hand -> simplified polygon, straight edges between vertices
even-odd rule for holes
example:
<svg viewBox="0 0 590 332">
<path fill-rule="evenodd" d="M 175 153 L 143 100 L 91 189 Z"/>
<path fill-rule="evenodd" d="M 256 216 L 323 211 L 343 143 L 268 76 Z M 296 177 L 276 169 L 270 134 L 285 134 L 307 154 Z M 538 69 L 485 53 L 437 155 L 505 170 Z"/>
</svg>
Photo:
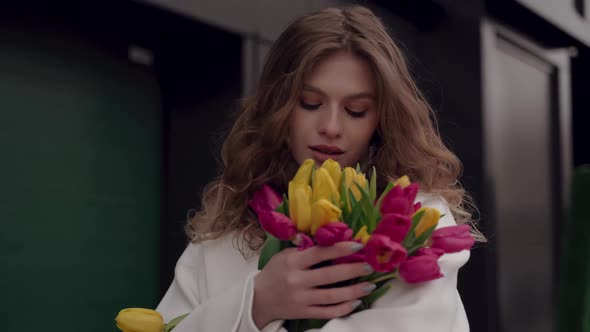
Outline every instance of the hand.
<svg viewBox="0 0 590 332">
<path fill-rule="evenodd" d="M 369 294 L 375 288 L 374 284 L 368 283 L 361 283 L 349 286 L 333 288 L 317 288 L 321 286 L 328 285 L 370 274 L 373 270 L 370 265 L 363 262 L 338 264 L 314 269 L 310 269 L 313 265 L 349 255 L 361 249 L 362 245 L 355 242 L 341 242 L 329 247 L 322 247 L 316 246 L 303 251 L 298 251 L 294 248 L 287 249 L 273 256 L 264 269 L 257 274 L 254 280 L 253 320 L 260 330 L 271 321 L 278 319 L 329 319 L 343 316 L 352 312 L 360 303 L 358 299 Z"/>
</svg>

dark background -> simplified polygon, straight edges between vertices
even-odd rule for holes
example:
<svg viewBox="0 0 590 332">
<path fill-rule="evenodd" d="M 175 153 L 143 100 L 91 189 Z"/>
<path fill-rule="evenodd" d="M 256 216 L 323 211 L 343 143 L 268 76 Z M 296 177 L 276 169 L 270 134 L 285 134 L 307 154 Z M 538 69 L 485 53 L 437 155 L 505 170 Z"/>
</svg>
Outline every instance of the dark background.
<svg viewBox="0 0 590 332">
<path fill-rule="evenodd" d="M 0 284 L 5 291 L 1 308 L 7 329 L 17 329 L 24 320 L 30 330 L 60 331 L 77 330 L 114 330 L 113 319 L 121 307 L 155 307 L 172 280 L 174 265 L 187 244 L 183 229 L 189 208 L 198 208 L 201 190 L 215 176 L 218 148 L 240 97 L 249 92 L 272 40 L 291 19 L 287 3 L 252 2 L 251 11 L 264 14 L 258 29 L 242 30 L 231 15 L 215 15 L 215 5 L 197 1 L 183 9 L 181 2 L 133 1 L 91 1 L 82 3 L 60 1 L 0 4 L 0 85 L 1 209 L 3 222 Z M 418 1 L 360 1 L 376 11 L 407 55 L 412 72 L 436 111 L 442 136 L 464 163 L 463 185 L 473 195 L 480 211 L 480 227 L 490 242 L 476 246 L 468 264 L 461 270 L 459 288 L 473 331 L 555 331 L 560 253 L 571 170 L 590 161 L 587 87 L 590 82 L 590 22 L 588 1 L 518 1 Z M 301 13 L 324 6 L 320 0 L 294 4 Z M 37 319 L 30 320 L 30 310 L 38 311 Z"/>
</svg>

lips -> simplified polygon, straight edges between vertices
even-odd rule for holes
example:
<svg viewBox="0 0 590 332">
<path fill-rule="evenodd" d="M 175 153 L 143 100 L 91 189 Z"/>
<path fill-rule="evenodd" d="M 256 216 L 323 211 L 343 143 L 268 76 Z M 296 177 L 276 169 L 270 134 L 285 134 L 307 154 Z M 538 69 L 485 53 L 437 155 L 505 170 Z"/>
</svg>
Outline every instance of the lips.
<svg viewBox="0 0 590 332">
<path fill-rule="evenodd" d="M 323 145 L 315 145 L 309 147 L 311 150 L 325 154 L 332 155 L 339 155 L 345 152 L 341 149 L 335 146 Z"/>
</svg>

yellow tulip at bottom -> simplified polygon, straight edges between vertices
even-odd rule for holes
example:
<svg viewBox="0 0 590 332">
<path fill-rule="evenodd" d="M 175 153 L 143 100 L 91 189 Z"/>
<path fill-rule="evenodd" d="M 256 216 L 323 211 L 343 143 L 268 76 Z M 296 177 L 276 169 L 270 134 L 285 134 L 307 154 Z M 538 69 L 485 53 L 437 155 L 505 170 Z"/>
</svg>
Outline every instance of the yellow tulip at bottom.
<svg viewBox="0 0 590 332">
<path fill-rule="evenodd" d="M 117 327 L 124 332 L 162 332 L 164 327 L 164 322 L 161 314 L 154 310 L 139 308 L 128 308 L 120 311 L 115 319 Z"/>
</svg>

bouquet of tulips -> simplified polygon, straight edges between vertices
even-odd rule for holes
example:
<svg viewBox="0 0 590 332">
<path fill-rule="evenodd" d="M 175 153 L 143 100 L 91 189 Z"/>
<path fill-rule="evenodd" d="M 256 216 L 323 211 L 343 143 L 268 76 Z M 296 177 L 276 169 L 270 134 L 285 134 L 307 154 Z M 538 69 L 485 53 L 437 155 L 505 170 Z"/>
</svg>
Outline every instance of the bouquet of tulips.
<svg viewBox="0 0 590 332">
<path fill-rule="evenodd" d="M 337 162 L 330 159 L 317 168 L 314 161 L 310 159 L 303 163 L 288 186 L 288 194 L 282 197 L 266 185 L 254 194 L 249 204 L 256 213 L 267 237 L 259 259 L 259 269 L 263 268 L 273 255 L 289 247 L 297 247 L 301 251 L 313 246 L 329 246 L 341 241 L 357 241 L 365 245 L 358 253 L 328 263 L 359 262 L 364 261 L 371 265 L 374 271 L 371 275 L 349 281 L 350 284 L 366 281 L 374 283 L 377 287 L 368 295 L 364 297 L 355 312 L 367 309 L 390 288 L 388 279 L 399 278 L 408 283 L 421 283 L 442 277 L 437 261 L 442 254 L 456 252 L 471 248 L 474 243 L 468 224 L 435 229 L 442 214 L 437 209 L 421 206 L 420 202 L 414 203 L 419 188 L 417 183 L 411 183 L 406 175 L 389 184 L 377 198 L 376 172 L 374 167 L 369 181 L 358 168 L 347 167 L 343 169 Z M 306 319 L 285 322 L 288 331 L 302 331 L 323 326 L 327 321 Z"/>
</svg>

